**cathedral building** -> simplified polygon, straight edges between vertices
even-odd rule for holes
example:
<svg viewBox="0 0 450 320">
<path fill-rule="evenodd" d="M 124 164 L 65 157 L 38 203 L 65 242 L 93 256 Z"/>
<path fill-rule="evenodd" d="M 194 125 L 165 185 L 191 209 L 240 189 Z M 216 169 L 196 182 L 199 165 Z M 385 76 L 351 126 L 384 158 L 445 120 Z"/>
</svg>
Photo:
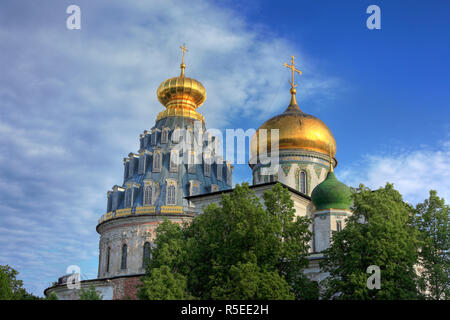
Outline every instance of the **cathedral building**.
<svg viewBox="0 0 450 320">
<path fill-rule="evenodd" d="M 166 218 L 175 223 L 189 222 L 202 212 L 203 208 L 212 202 L 219 203 L 224 192 L 232 192 L 232 178 L 233 166 L 222 158 L 218 139 L 207 132 L 204 119 L 197 109 L 206 101 L 206 90 L 200 82 L 185 75 L 184 55 L 186 48 L 181 46 L 183 54 L 180 76 L 164 80 L 157 90 L 158 101 L 166 108 L 157 117 L 154 126 L 140 135 L 139 151 L 129 154 L 123 159 L 124 170 L 123 183 L 112 187 L 107 193 L 106 212 L 100 217 L 96 229 L 100 235 L 98 278 L 79 282 L 80 288 L 88 288 L 91 284 L 102 293 L 104 299 L 132 299 L 136 297 L 137 286 L 145 272 L 145 263 L 149 257 L 157 226 Z M 336 154 L 336 142 L 329 128 L 319 119 L 302 111 L 297 103 L 294 74 L 302 72 L 295 68 L 294 57 L 291 64 L 283 64 L 292 71 L 290 102 L 285 111 L 263 123 L 252 138 L 249 163 L 253 176 L 252 190 L 260 197 L 278 182 L 288 189 L 295 206 L 297 216 L 308 216 L 312 221 L 310 228 L 314 235 L 310 244 L 309 268 L 305 272 L 312 280 L 319 281 L 327 276 L 320 271 L 319 264 L 323 252 L 329 245 L 333 231 L 338 231 L 345 226 L 345 218 L 351 215 L 350 189 L 336 179 L 333 168 L 337 165 Z M 70 276 L 60 277 L 58 283 L 44 291 L 46 295 L 55 292 L 60 299 L 78 299 L 78 289 L 69 289 L 67 280 Z M 276 165 L 266 162 L 265 151 L 276 149 Z M 278 134 L 278 140 L 269 133 L 275 130 Z M 268 158 L 273 160 L 275 155 L 268 152 Z M 266 146 L 263 154 L 261 146 Z"/>
</svg>

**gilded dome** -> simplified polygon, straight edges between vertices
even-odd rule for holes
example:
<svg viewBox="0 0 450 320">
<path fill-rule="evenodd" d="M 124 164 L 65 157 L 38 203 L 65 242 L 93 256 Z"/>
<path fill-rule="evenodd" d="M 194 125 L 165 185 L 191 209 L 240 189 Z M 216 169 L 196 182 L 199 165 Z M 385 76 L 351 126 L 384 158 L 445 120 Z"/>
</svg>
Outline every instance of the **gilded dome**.
<svg viewBox="0 0 450 320">
<path fill-rule="evenodd" d="M 329 155 L 330 153 L 334 157 L 336 153 L 336 142 L 334 137 L 329 128 L 319 119 L 302 111 L 297 104 L 295 97 L 295 88 L 291 88 L 291 102 L 287 109 L 282 113 L 268 120 L 258 128 L 256 134 L 252 137 L 251 146 L 251 154 L 253 158 L 257 155 L 259 148 L 260 140 L 259 135 L 261 129 L 266 129 L 267 151 L 270 152 L 271 148 L 271 140 L 270 129 L 279 129 L 279 149 L 296 149 L 313 151 Z"/>
<path fill-rule="evenodd" d="M 195 110 L 206 101 L 206 90 L 202 84 L 202 83 L 195 79 L 191 78 L 185 76 L 184 53 L 187 51 L 183 44 L 181 48 L 183 51 L 183 59 L 180 66 L 181 70 L 180 76 L 170 78 L 162 82 L 158 88 L 157 93 L 158 100 L 166 107 L 166 110 L 158 114 L 157 120 L 172 116 L 188 117 L 197 120 L 204 120 L 202 115 Z"/>
<path fill-rule="evenodd" d="M 180 77 L 175 77 L 168 79 L 161 83 L 157 90 L 157 95 L 158 99 L 164 106 L 168 107 L 174 104 L 181 103 L 181 102 L 191 104 L 194 109 L 200 106 L 205 102 L 206 98 L 206 91 L 202 83 L 194 79 L 186 77 L 183 75 L 178 76 Z"/>
</svg>

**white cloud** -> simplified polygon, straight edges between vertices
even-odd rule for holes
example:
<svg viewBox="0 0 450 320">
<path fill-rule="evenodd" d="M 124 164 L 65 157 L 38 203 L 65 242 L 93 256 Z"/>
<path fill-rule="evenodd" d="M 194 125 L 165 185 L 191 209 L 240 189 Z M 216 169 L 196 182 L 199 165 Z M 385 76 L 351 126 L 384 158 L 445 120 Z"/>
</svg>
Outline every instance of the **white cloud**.
<svg viewBox="0 0 450 320">
<path fill-rule="evenodd" d="M 373 189 L 384 186 L 387 182 L 394 183 L 394 187 L 402 194 L 404 199 L 414 204 L 420 203 L 429 196 L 429 190 L 433 189 L 437 190 L 439 197 L 444 197 L 448 204 L 450 197 L 450 141 L 440 143 L 438 149 L 433 149 L 430 147 L 423 146 L 415 150 L 402 150 L 393 154 L 383 155 L 367 155 L 359 163 L 354 165 L 339 172 L 339 178 L 344 182 L 352 186 L 358 186 L 360 182 Z"/>
</svg>

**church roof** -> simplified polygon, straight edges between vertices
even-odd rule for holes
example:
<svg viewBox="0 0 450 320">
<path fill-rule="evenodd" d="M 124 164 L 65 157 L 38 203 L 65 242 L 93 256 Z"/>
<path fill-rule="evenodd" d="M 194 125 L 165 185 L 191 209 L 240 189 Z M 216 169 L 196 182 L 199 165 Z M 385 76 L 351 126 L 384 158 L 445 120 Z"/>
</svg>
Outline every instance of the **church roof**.
<svg viewBox="0 0 450 320">
<path fill-rule="evenodd" d="M 296 194 L 306 199 L 311 201 L 311 197 L 303 193 L 302 193 L 295 189 L 281 182 L 277 181 L 272 181 L 274 182 L 270 182 L 259 184 L 249 185 L 250 189 L 258 188 L 267 186 L 274 185 L 277 183 L 281 184 L 282 186 L 286 188 L 291 192 Z M 218 195 L 219 194 L 231 192 L 235 189 L 233 188 L 234 189 L 229 189 L 213 192 L 201 194 L 190 196 L 186 196 L 185 199 L 189 200 L 206 196 Z"/>
</svg>

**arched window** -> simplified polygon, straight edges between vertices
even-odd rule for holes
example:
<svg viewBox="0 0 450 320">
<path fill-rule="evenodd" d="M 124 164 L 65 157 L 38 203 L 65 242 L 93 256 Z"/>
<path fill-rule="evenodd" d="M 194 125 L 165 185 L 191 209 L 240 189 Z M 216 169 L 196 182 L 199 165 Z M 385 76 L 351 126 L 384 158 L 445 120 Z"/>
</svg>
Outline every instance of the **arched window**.
<svg viewBox="0 0 450 320">
<path fill-rule="evenodd" d="M 307 189 L 306 184 L 307 179 L 306 173 L 305 171 L 301 171 L 299 175 L 299 191 L 305 194 L 307 193 Z"/>
<path fill-rule="evenodd" d="M 336 221 L 336 231 L 339 232 L 342 230 L 342 222 L 340 221 Z"/>
<path fill-rule="evenodd" d="M 191 173 L 195 173 L 195 154 L 192 150 L 189 155 L 188 164 L 188 172 Z"/>
<path fill-rule="evenodd" d="M 175 195 L 176 191 L 176 187 L 174 185 L 170 185 L 167 190 L 168 194 L 167 195 L 167 204 L 170 205 L 174 205 L 176 203 L 176 199 Z"/>
<path fill-rule="evenodd" d="M 122 254 L 121 265 L 121 269 L 123 270 L 127 268 L 127 245 L 125 244 L 123 244 L 122 249 Z"/>
<path fill-rule="evenodd" d="M 157 143 L 157 136 L 158 132 L 155 130 L 156 131 L 152 132 L 151 137 L 151 142 L 154 147 Z"/>
<path fill-rule="evenodd" d="M 168 134 L 169 130 L 167 129 L 163 129 L 161 139 L 161 143 L 164 144 L 168 142 Z"/>
<path fill-rule="evenodd" d="M 217 167 L 217 180 L 222 181 L 222 176 L 223 168 L 222 164 L 219 164 L 218 162 Z"/>
<path fill-rule="evenodd" d="M 204 175 L 209 177 L 211 174 L 211 159 L 210 155 L 205 155 L 204 158 Z"/>
<path fill-rule="evenodd" d="M 179 128 L 177 128 L 173 131 L 172 136 L 172 142 L 175 143 L 179 143 L 181 135 L 181 129 Z"/>
<path fill-rule="evenodd" d="M 151 255 L 151 247 L 149 242 L 145 242 L 143 249 L 143 266 L 144 268 L 149 264 Z"/>
<path fill-rule="evenodd" d="M 131 207 L 132 197 L 132 190 L 133 189 L 129 188 L 126 190 L 125 197 L 125 202 L 124 207 L 126 208 Z"/>
<path fill-rule="evenodd" d="M 152 203 L 152 192 L 153 190 L 151 185 L 146 185 L 144 191 L 144 205 L 151 205 Z"/>
<path fill-rule="evenodd" d="M 155 152 L 153 159 L 153 171 L 156 172 L 160 172 L 161 170 L 161 153 L 159 152 Z"/>
<path fill-rule="evenodd" d="M 179 158 L 178 150 L 172 149 L 170 155 L 170 172 L 177 172 L 178 170 L 178 156 Z"/>
<path fill-rule="evenodd" d="M 128 174 L 128 178 L 132 178 L 134 174 L 135 168 L 135 163 L 134 159 L 130 159 L 129 164 Z"/>
<path fill-rule="evenodd" d="M 129 162 L 124 160 L 124 179 L 127 179 L 128 177 Z"/>
<path fill-rule="evenodd" d="M 109 272 L 110 268 L 110 252 L 111 250 L 109 246 L 107 249 L 106 265 L 106 272 Z"/>
<path fill-rule="evenodd" d="M 146 159 L 145 155 L 140 155 L 139 159 L 138 172 L 140 174 L 146 173 L 145 172 L 145 157 Z"/>
</svg>

